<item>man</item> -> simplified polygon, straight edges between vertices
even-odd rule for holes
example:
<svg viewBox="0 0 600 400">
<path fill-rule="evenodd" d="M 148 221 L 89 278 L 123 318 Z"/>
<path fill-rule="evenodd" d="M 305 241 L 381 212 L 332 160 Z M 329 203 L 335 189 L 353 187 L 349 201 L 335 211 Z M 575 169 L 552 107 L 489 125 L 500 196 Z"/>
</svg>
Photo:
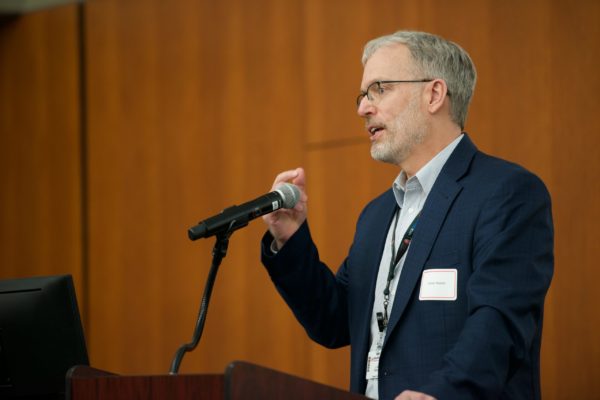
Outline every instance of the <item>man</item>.
<svg viewBox="0 0 600 400">
<path fill-rule="evenodd" d="M 400 173 L 390 189 L 369 203 L 359 217 L 350 252 L 335 275 L 320 261 L 306 221 L 306 193 L 294 210 L 279 211 L 264 217 L 269 229 L 262 242 L 262 260 L 276 286 L 312 339 L 329 348 L 351 345 L 351 390 L 378 399 L 540 399 L 539 369 L 543 303 L 553 273 L 553 232 L 549 194 L 541 181 L 522 167 L 480 153 L 462 130 L 477 76 L 469 55 L 457 45 L 429 33 L 399 32 L 368 42 L 363 55 L 364 72 L 357 104 L 371 141 L 372 158 L 399 166 Z M 278 174 L 274 186 L 289 180 L 305 191 L 305 172 L 300 168 Z"/>
</svg>

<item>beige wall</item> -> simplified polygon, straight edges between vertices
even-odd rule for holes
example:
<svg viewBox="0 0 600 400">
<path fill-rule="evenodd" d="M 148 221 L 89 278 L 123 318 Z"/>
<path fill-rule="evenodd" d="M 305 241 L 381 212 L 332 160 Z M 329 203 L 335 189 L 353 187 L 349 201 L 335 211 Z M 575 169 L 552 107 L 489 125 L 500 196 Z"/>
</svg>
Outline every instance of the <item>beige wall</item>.
<svg viewBox="0 0 600 400">
<path fill-rule="evenodd" d="M 600 342 L 596 338 L 600 325 L 597 261 L 600 255 L 594 236 L 599 219 L 599 125 L 594 115 L 598 112 L 600 3 L 594 1 L 394 0 L 305 0 L 139 1 L 89 0 L 78 14 L 78 6 L 67 6 L 28 15 L 0 24 L 0 278 L 68 272 L 75 276 L 93 366 L 123 373 L 166 373 L 175 349 L 190 338 L 210 261 L 211 241 L 188 242 L 186 228 L 226 206 L 251 199 L 267 191 L 277 171 L 301 165 L 307 169 L 311 227 L 323 257 L 335 270 L 348 248 L 358 212 L 369 199 L 386 189 L 398 171 L 370 160 L 367 141 L 353 103 L 361 77 L 360 52 L 365 40 L 401 28 L 432 31 L 462 44 L 478 66 L 479 80 L 466 129 L 482 150 L 522 164 L 542 177 L 552 193 L 556 233 L 556 274 L 547 300 L 542 362 L 542 384 L 545 399 L 586 398 L 600 392 Z M 348 385 L 348 350 L 327 351 L 310 342 L 274 289 L 259 262 L 258 241 L 265 227 L 259 221 L 234 235 L 216 283 L 204 336 L 197 350 L 184 359 L 181 371 L 218 372 L 231 360 L 243 359 L 341 387 Z"/>
</svg>

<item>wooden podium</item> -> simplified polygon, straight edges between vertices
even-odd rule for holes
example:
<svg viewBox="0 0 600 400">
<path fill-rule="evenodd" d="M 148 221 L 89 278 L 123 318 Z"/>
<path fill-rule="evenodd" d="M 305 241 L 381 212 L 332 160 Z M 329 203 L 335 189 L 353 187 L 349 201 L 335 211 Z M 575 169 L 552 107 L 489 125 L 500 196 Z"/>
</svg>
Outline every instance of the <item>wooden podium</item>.
<svg viewBox="0 0 600 400">
<path fill-rule="evenodd" d="M 219 399 L 232 400 L 271 400 L 284 399 L 289 400 L 312 399 L 343 400 L 363 400 L 368 399 L 363 396 L 248 363 L 238 361 L 230 364 L 226 369 L 224 374 L 185 374 L 175 375 L 129 376 L 119 375 L 85 366 L 77 366 L 70 369 L 67 374 L 66 400 L 128 400 L 132 399 L 147 400 L 215 400 Z"/>
</svg>

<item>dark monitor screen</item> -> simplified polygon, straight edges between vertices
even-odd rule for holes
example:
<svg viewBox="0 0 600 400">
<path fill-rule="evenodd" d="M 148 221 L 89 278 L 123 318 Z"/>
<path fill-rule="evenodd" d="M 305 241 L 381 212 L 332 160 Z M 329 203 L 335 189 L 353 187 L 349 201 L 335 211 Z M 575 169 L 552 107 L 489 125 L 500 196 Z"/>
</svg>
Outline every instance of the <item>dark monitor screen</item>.
<svg viewBox="0 0 600 400">
<path fill-rule="evenodd" d="M 73 365 L 89 365 L 82 326 L 72 278 L 70 275 L 4 280 L 0 281 L 0 399 L 63 399 L 65 390 L 65 373 Z"/>
</svg>

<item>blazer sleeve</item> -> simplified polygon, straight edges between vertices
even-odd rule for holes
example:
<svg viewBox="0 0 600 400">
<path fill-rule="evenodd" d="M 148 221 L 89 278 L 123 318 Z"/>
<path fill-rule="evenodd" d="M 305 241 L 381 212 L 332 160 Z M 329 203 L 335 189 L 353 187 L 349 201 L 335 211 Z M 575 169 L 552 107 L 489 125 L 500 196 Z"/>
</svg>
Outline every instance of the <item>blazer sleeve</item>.
<svg viewBox="0 0 600 400">
<path fill-rule="evenodd" d="M 539 348 L 544 300 L 553 272 L 553 230 L 550 197 L 542 181 L 525 170 L 506 178 L 486 200 L 476 221 L 473 237 L 472 272 L 467 285 L 468 307 L 468 319 L 456 343 L 444 357 L 442 368 L 434 373 L 426 385 L 416 389 L 440 399 L 498 399 L 515 372 L 524 363 L 538 363 L 533 369 L 539 368 Z"/>
<path fill-rule="evenodd" d="M 329 348 L 337 348 L 348 345 L 350 341 L 350 337 L 348 325 L 347 282 L 344 278 L 344 269 L 343 265 L 336 276 L 320 259 L 318 251 L 311 237 L 308 223 L 305 222 L 276 255 L 269 250 L 273 238 L 268 231 L 264 236 L 261 243 L 261 259 L 277 289 L 307 333 L 309 337 L 319 344 Z"/>
</svg>

